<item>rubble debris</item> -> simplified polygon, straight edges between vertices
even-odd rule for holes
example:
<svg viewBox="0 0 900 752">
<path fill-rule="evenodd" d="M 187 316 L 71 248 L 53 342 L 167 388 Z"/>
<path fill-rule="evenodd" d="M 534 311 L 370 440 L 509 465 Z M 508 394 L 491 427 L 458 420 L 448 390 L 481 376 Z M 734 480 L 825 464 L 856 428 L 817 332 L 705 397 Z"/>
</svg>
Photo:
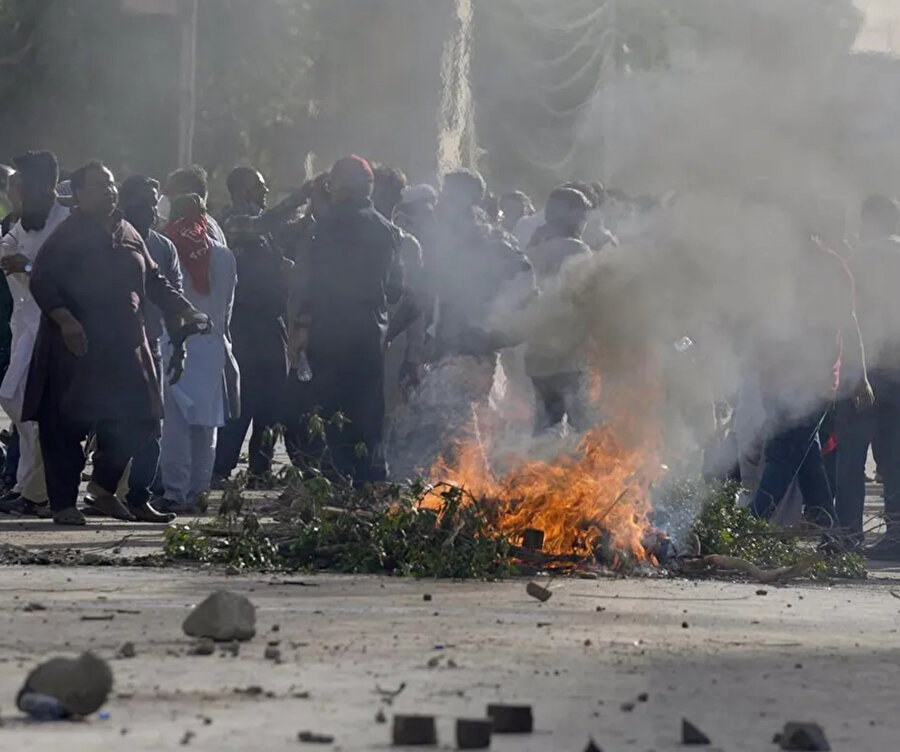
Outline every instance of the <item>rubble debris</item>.
<svg viewBox="0 0 900 752">
<path fill-rule="evenodd" d="M 630 701 L 621 704 L 619 709 L 623 712 L 630 713 L 635 709 L 635 703 Z"/>
<path fill-rule="evenodd" d="M 530 705 L 488 704 L 487 709 L 487 716 L 493 720 L 494 732 L 500 734 L 533 733 L 533 713 Z"/>
<path fill-rule="evenodd" d="M 27 714 L 30 700 L 29 695 L 42 695 L 57 700 L 68 713 L 74 716 L 86 716 L 95 712 L 105 703 L 112 688 L 113 680 L 112 672 L 107 662 L 90 652 L 86 652 L 75 659 L 55 658 L 40 665 L 30 673 L 17 697 L 17 707 Z"/>
<path fill-rule="evenodd" d="M 689 628 L 689 624 L 687 621 L 683 621 L 681 627 L 682 625 L 682 629 L 687 629 Z"/>
<path fill-rule="evenodd" d="M 266 647 L 264 654 L 264 657 L 266 660 L 270 660 L 276 663 L 282 663 L 282 658 L 280 649 L 276 646 L 270 646 L 272 645 Z"/>
<path fill-rule="evenodd" d="M 536 599 L 542 602 L 548 601 L 552 596 L 552 591 L 533 582 L 529 582 L 526 587 L 527 594 Z"/>
<path fill-rule="evenodd" d="M 136 649 L 133 642 L 128 641 L 121 645 L 118 650 L 116 656 L 121 659 L 129 659 L 136 656 Z"/>
<path fill-rule="evenodd" d="M 692 746 L 702 746 L 711 744 L 710 738 L 704 733 L 691 722 L 686 719 L 682 719 L 682 744 Z"/>
<path fill-rule="evenodd" d="M 649 698 L 649 694 L 646 692 L 641 692 L 637 697 L 637 701 L 641 703 L 645 703 L 648 702 Z"/>
<path fill-rule="evenodd" d="M 810 722 L 788 722 L 781 733 L 777 735 L 775 740 L 782 750 L 790 750 L 806 752 L 828 752 L 831 748 L 823 730 L 818 724 Z"/>
<path fill-rule="evenodd" d="M 393 719 L 392 741 L 395 746 L 429 746 L 437 744 L 437 737 L 435 720 L 433 716 L 419 715 L 395 715 Z"/>
<path fill-rule="evenodd" d="M 38 602 L 29 602 L 23 609 L 23 611 L 28 612 L 46 611 L 47 609 L 44 605 Z"/>
<path fill-rule="evenodd" d="M 583 752 L 604 752 L 596 743 L 591 737 L 587 746 Z"/>
<path fill-rule="evenodd" d="M 180 741 L 181 746 L 186 746 L 190 744 L 191 740 L 196 736 L 195 732 L 189 730 L 185 732 Z"/>
<path fill-rule="evenodd" d="M 115 618 L 115 614 L 109 613 L 110 614 L 89 615 L 87 614 L 80 617 L 80 621 L 110 621 Z"/>
<path fill-rule="evenodd" d="M 256 618 L 255 607 L 246 597 L 230 591 L 221 590 L 215 592 L 195 607 L 185 620 L 182 627 L 187 636 L 212 638 L 217 641 L 248 640 L 255 636 L 256 631 L 255 626 Z"/>
<path fill-rule="evenodd" d="M 204 656 L 208 656 L 214 654 L 215 650 L 215 642 L 210 638 L 203 638 L 194 645 L 190 652 L 191 655 Z"/>
<path fill-rule="evenodd" d="M 529 528 L 524 531 L 523 535 L 522 548 L 532 551 L 540 551 L 543 549 L 544 539 L 544 531 L 537 529 Z"/>
<path fill-rule="evenodd" d="M 302 731 L 298 733 L 298 739 L 301 743 L 322 744 L 330 744 L 334 742 L 334 736 L 322 734 L 306 730 L 308 731 Z"/>
<path fill-rule="evenodd" d="M 493 728 L 493 722 L 490 718 L 486 719 L 465 719 L 459 718 L 456 723 L 456 740 L 458 749 L 484 749 L 490 747 Z"/>
<path fill-rule="evenodd" d="M 261 696 L 264 692 L 263 688 L 258 685 L 251 685 L 245 688 L 236 688 L 233 690 L 235 694 L 248 695 L 246 696 L 256 697 Z"/>
<path fill-rule="evenodd" d="M 768 591 L 764 589 L 757 589 L 754 593 L 758 596 L 766 596 L 768 593 Z"/>
</svg>

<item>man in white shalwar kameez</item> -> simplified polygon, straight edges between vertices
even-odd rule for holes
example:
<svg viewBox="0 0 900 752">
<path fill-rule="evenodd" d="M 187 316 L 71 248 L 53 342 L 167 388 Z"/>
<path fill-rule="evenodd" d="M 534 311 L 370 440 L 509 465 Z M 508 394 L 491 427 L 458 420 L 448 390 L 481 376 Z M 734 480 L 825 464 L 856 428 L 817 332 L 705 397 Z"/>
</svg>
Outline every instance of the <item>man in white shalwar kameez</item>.
<svg viewBox="0 0 900 752">
<path fill-rule="evenodd" d="M 42 315 L 29 289 L 29 278 L 32 266 L 43 244 L 68 215 L 70 210 L 57 202 L 55 190 L 58 180 L 58 164 L 54 154 L 46 152 L 31 152 L 14 160 L 17 172 L 12 179 L 20 181 L 19 189 L 23 198 L 22 216 L 0 241 L 0 266 L 6 274 L 14 304 L 10 325 L 12 333 L 10 365 L 0 387 L 0 405 L 15 425 L 20 437 L 20 456 L 16 482 L 12 494 L 0 501 L 0 512 L 8 514 L 50 516 L 42 457 L 38 439 L 38 425 L 35 421 L 22 422 L 22 408 L 29 367 Z"/>
<path fill-rule="evenodd" d="M 160 466 L 165 494 L 157 509 L 186 515 L 199 511 L 198 500 L 209 491 L 214 465 L 217 428 L 224 426 L 226 419 L 239 415 L 238 368 L 231 350 L 229 329 L 236 282 L 236 261 L 232 251 L 212 238 L 200 197 L 182 196 L 173 205 L 173 217 L 165 231 L 176 247 L 184 275 L 184 295 L 196 308 L 209 316 L 213 328 L 208 336 L 191 338 L 186 345 L 186 357 L 183 375 L 175 386 L 166 384 Z M 162 349 L 171 356 L 173 345 L 166 340 Z"/>
</svg>

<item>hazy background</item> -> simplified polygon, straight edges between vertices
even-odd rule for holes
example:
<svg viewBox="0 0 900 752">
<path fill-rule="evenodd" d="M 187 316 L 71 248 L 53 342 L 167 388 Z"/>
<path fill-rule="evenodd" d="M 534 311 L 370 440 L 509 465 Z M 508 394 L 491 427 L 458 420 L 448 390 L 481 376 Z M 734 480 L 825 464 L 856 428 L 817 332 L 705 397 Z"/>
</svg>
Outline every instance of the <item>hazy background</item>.
<svg viewBox="0 0 900 752">
<path fill-rule="evenodd" d="M 436 177 L 439 144 L 458 161 L 476 163 L 500 190 L 519 186 L 542 196 L 563 178 L 615 179 L 618 144 L 610 140 L 622 130 L 615 112 L 626 112 L 610 94 L 629 75 L 666 70 L 694 35 L 698 50 L 738 43 L 739 31 L 706 23 L 691 3 L 653 0 L 489 0 L 199 0 L 195 159 L 209 169 L 220 197 L 225 173 L 236 163 L 257 163 L 277 187 L 292 186 L 304 177 L 304 166 L 324 167 L 338 154 L 352 151 L 405 168 L 416 181 Z M 181 20 L 169 15 L 126 12 L 186 5 L 178 0 L 0 0 L 0 160 L 37 146 L 54 148 L 69 169 L 95 157 L 108 161 L 118 174 L 139 171 L 160 175 L 177 165 Z M 858 3 L 872 18 L 839 43 L 849 50 L 888 50 L 900 0 L 870 0 Z M 885 57 L 859 56 L 842 68 L 878 68 L 878 77 L 900 89 L 900 64 Z M 821 0 L 818 33 L 830 35 L 835 29 L 822 21 L 853 6 L 851 0 Z M 709 16 L 724 18 L 712 3 Z"/>
</svg>

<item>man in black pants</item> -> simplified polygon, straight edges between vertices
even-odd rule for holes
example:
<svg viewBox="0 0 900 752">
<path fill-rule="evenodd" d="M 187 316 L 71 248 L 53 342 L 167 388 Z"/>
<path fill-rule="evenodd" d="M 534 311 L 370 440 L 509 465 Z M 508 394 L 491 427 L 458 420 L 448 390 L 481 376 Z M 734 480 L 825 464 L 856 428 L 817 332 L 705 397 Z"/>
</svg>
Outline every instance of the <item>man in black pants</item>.
<svg viewBox="0 0 900 752">
<path fill-rule="evenodd" d="M 170 332 L 180 332 L 184 326 L 208 327 L 208 319 L 172 288 L 150 257 L 142 238 L 116 209 L 118 194 L 112 173 L 98 162 L 76 170 L 71 180 L 78 206 L 47 241 L 35 262 L 30 281 L 31 291 L 43 314 L 28 377 L 23 412 L 27 419 L 38 421 L 51 509 L 57 525 L 85 525 L 85 518 L 76 505 L 84 457 L 82 442 L 91 430 L 97 435 L 93 477 L 88 489 L 88 503 L 96 512 L 120 519 L 135 519 L 114 494 L 129 460 L 158 438 L 162 409 L 158 379 L 144 328 L 144 313 L 148 299 L 161 308 Z"/>
<path fill-rule="evenodd" d="M 361 484 L 385 479 L 386 467 L 382 443 L 385 411 L 384 382 L 384 346 L 388 320 L 388 304 L 399 302 L 403 288 L 403 266 L 399 253 L 400 238 L 397 228 L 377 212 L 372 203 L 374 174 L 368 162 L 355 156 L 340 159 L 331 170 L 332 208 L 318 223 L 309 253 L 308 284 L 301 305 L 308 324 L 308 355 L 316 404 L 328 422 L 327 437 L 330 460 L 325 469 Z M 329 420 L 339 411 L 349 420 L 340 427 Z"/>
<path fill-rule="evenodd" d="M 288 366 L 284 320 L 292 262 L 284 257 L 274 238 L 275 231 L 295 212 L 298 199 L 290 199 L 269 211 L 265 211 L 268 188 L 260 172 L 250 167 L 235 167 L 229 175 L 227 183 L 233 204 L 224 211 L 221 222 L 229 247 L 236 256 L 237 280 L 231 326 L 233 351 L 241 372 L 241 415 L 230 420 L 218 432 L 213 482 L 220 484 L 228 478 L 237 466 L 242 445 L 248 429 L 252 427 L 249 443 L 249 483 L 257 483 L 270 473 L 274 452 L 274 430 L 282 416 Z"/>
<path fill-rule="evenodd" d="M 138 232 L 144 240 L 148 253 L 168 282 L 180 295 L 183 291 L 181 270 L 175 246 L 169 239 L 152 229 L 158 220 L 159 182 L 143 175 L 134 175 L 125 180 L 120 187 L 120 208 L 125 218 Z M 127 503 L 130 511 L 138 520 L 151 523 L 168 523 L 176 517 L 172 512 L 161 513 L 150 504 L 159 469 L 160 443 L 158 439 L 146 443 L 141 451 L 133 458 L 128 481 Z M 144 316 L 145 328 L 158 379 L 162 381 L 164 370 L 160 344 L 164 323 L 162 312 L 153 303 L 148 303 Z"/>
</svg>

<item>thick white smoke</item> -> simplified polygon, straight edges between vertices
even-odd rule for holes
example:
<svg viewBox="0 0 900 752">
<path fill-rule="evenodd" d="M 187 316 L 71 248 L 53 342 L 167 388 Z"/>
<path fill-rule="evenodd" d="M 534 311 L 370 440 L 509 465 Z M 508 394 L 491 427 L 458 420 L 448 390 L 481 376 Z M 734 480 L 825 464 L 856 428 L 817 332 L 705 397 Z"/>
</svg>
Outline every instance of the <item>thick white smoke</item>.
<svg viewBox="0 0 900 752">
<path fill-rule="evenodd" d="M 586 156 L 595 158 L 594 174 L 610 174 L 609 185 L 636 194 L 675 195 L 649 219 L 645 231 L 615 252 L 598 254 L 567 275 L 562 286 L 545 294 L 525 316 L 505 323 L 527 332 L 531 339 L 584 339 L 585 329 L 605 346 L 604 368 L 616 372 L 620 355 L 654 342 L 673 343 L 685 334 L 695 341 L 702 361 L 687 379 L 668 374 L 667 399 L 676 407 L 734 395 L 746 373 L 764 357 L 790 376 L 784 408 L 801 415 L 822 395 L 816 388 L 827 379 L 820 353 L 797 347 L 824 311 L 840 318 L 843 301 L 835 299 L 835 263 L 808 264 L 813 234 L 843 253 L 843 240 L 852 234 L 861 201 L 872 192 L 896 193 L 900 177 L 900 142 L 895 137 L 900 62 L 850 54 L 859 21 L 849 2 L 814 0 L 680 0 L 673 6 L 669 64 L 653 70 L 622 70 L 601 89 L 580 130 Z"/>
</svg>

